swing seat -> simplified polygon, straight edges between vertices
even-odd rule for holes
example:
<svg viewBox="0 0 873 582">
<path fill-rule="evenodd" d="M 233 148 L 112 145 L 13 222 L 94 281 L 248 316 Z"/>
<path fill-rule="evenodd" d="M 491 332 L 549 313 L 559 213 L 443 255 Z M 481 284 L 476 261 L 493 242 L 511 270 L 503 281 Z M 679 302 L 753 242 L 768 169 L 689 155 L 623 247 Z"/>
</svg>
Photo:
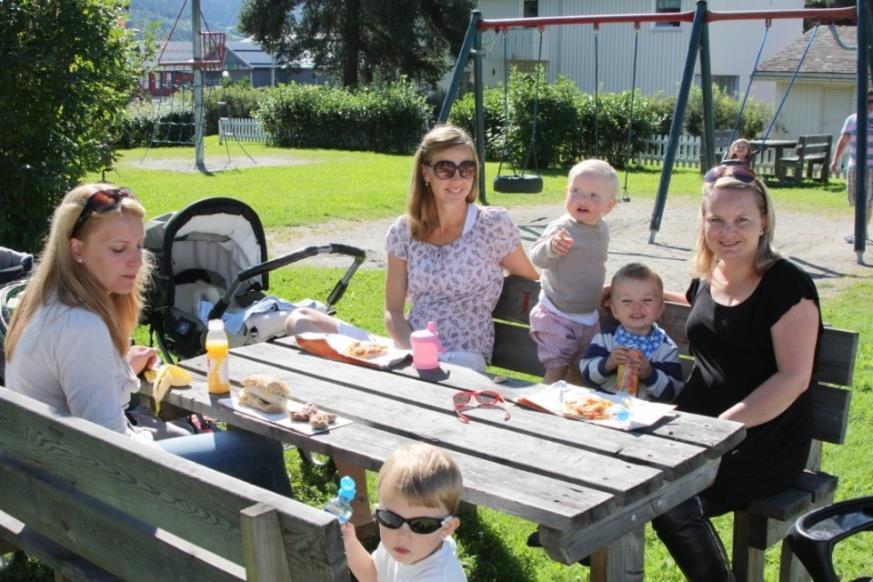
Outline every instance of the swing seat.
<svg viewBox="0 0 873 582">
<path fill-rule="evenodd" d="M 493 190 L 497 192 L 506 193 L 540 193 L 543 189 L 543 180 L 541 176 L 524 174 L 526 175 L 500 175 L 496 176 L 493 182 Z"/>
</svg>

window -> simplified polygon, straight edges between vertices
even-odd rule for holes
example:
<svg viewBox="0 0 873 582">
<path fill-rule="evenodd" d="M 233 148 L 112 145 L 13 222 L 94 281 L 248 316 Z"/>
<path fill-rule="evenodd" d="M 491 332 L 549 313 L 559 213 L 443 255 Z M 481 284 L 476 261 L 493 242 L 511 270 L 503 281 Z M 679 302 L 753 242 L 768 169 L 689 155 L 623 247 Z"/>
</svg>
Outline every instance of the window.
<svg viewBox="0 0 873 582">
<path fill-rule="evenodd" d="M 712 86 L 720 88 L 726 95 L 737 98 L 739 86 L 739 77 L 735 75 L 711 75 Z M 695 83 L 697 86 L 701 86 L 701 74 L 695 74 Z"/>
<path fill-rule="evenodd" d="M 681 0 L 655 0 L 655 13 L 677 13 L 681 11 Z M 673 22 L 656 22 L 655 26 L 659 28 L 663 28 L 680 27 L 680 21 L 675 21 Z"/>
<path fill-rule="evenodd" d="M 523 17 L 528 18 L 538 17 L 538 0 L 524 0 L 523 5 Z"/>
</svg>

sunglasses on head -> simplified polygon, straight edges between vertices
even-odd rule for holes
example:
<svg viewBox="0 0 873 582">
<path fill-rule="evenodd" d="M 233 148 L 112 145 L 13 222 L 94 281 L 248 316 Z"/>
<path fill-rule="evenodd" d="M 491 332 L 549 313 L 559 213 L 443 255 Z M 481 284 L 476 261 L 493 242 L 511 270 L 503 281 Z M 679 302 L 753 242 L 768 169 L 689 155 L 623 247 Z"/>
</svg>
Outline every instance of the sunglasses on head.
<svg viewBox="0 0 873 582">
<path fill-rule="evenodd" d="M 506 406 L 506 402 L 501 394 L 492 390 L 484 390 L 480 391 L 460 391 L 455 393 L 452 397 L 454 410 L 458 416 L 460 421 L 467 423 L 471 420 L 461 411 L 470 404 L 471 399 L 475 398 L 478 404 L 475 406 L 490 407 L 495 407 L 502 406 L 505 412 L 504 421 L 510 420 L 510 412 Z"/>
<path fill-rule="evenodd" d="M 422 517 L 404 518 L 389 510 L 383 509 L 376 509 L 374 512 L 374 517 L 377 522 L 388 529 L 399 529 L 406 522 L 412 532 L 418 534 L 430 534 L 435 532 L 450 522 L 453 516 L 449 515 L 442 518 L 430 517 Z"/>
<path fill-rule="evenodd" d="M 477 166 L 476 162 L 472 160 L 466 160 L 458 164 L 448 160 L 443 160 L 428 164 L 424 164 L 432 169 L 435 175 L 440 179 L 446 180 L 451 179 L 455 176 L 456 172 L 459 173 L 461 178 L 468 179 L 474 176 L 476 172 Z"/>
<path fill-rule="evenodd" d="M 719 178 L 726 177 L 732 177 L 744 183 L 752 183 L 758 178 L 757 174 L 751 169 L 745 165 L 733 164 L 720 164 L 707 171 L 704 177 L 705 183 L 710 184 L 715 183 Z"/>
<path fill-rule="evenodd" d="M 71 233 L 71 238 L 75 238 L 85 223 L 92 214 L 109 212 L 117 208 L 123 199 L 128 198 L 136 199 L 132 192 L 126 188 L 119 188 L 108 190 L 100 190 L 90 195 L 87 199 Z"/>
</svg>

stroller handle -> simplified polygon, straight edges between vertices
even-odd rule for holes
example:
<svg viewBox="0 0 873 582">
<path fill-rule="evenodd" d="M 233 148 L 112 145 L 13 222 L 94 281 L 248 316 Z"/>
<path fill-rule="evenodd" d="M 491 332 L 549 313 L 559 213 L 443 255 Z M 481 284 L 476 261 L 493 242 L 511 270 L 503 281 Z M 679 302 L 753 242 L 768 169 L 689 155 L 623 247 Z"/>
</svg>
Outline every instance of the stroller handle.
<svg viewBox="0 0 873 582">
<path fill-rule="evenodd" d="M 213 307 L 208 315 L 208 319 L 218 319 L 223 315 L 241 283 L 252 278 L 306 258 L 322 254 L 342 254 L 354 257 L 354 261 L 341 280 L 332 290 L 328 299 L 328 306 L 333 305 L 343 294 L 351 277 L 366 258 L 365 251 L 356 247 L 337 243 L 332 243 L 325 245 L 304 247 L 285 255 L 254 266 L 240 272 L 229 285 L 224 295 Z"/>
</svg>

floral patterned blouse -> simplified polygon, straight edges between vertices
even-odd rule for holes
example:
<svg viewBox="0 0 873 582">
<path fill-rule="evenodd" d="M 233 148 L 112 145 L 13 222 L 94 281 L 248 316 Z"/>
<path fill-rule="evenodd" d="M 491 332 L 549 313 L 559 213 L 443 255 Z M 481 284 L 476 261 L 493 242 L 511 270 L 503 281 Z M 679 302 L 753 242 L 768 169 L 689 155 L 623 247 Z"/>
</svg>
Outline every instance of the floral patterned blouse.
<svg viewBox="0 0 873 582">
<path fill-rule="evenodd" d="M 435 321 L 444 350 L 479 353 L 490 361 L 494 340 L 494 330 L 491 314 L 499 298 L 503 283 L 503 271 L 500 262 L 520 244 L 521 234 L 505 209 L 490 207 L 484 208 L 473 206 L 479 212 L 475 224 L 453 242 L 442 246 L 414 240 L 410 235 L 407 217 L 403 215 L 393 223 L 387 234 L 386 249 L 388 253 L 406 262 L 408 283 L 407 300 L 411 305 L 407 318 L 413 330 L 425 329 L 428 321 Z"/>
</svg>

